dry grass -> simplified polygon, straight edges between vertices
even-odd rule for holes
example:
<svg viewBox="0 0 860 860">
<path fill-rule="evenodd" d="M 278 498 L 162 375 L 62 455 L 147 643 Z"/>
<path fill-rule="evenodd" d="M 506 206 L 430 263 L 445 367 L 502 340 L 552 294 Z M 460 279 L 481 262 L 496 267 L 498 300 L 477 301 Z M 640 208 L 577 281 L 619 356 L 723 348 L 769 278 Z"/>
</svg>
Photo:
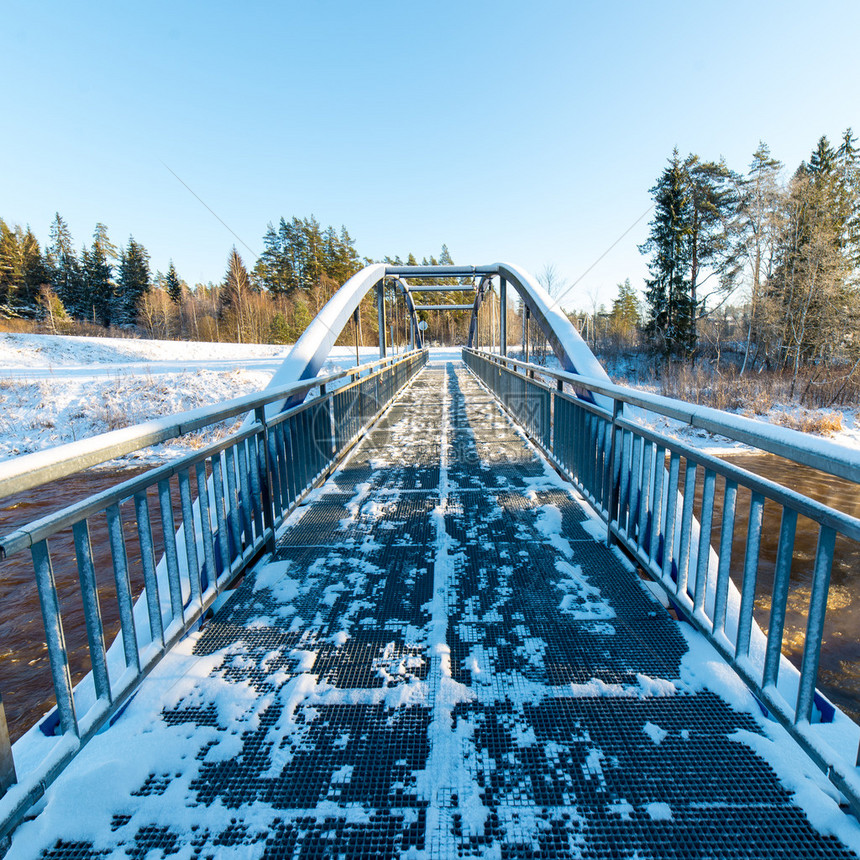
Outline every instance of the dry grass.
<svg viewBox="0 0 860 860">
<path fill-rule="evenodd" d="M 848 367 L 811 367 L 802 369 L 795 380 L 789 371 L 775 370 L 749 371 L 742 376 L 734 365 L 727 365 L 717 368 L 706 362 L 693 365 L 678 362 L 660 366 L 650 366 L 647 373 L 621 374 L 618 382 L 632 384 L 644 383 L 652 385 L 663 395 L 698 404 L 725 410 L 738 410 L 757 415 L 765 415 L 777 404 L 795 405 L 813 409 L 832 409 L 837 406 L 860 406 L 860 370 L 853 375 Z"/>
<path fill-rule="evenodd" d="M 133 329 L 110 326 L 106 328 L 102 326 L 89 322 L 77 320 L 67 320 L 57 325 L 56 330 L 51 330 L 47 320 L 34 320 L 18 318 L 0 318 L 0 333 L 27 334 L 54 334 L 75 336 L 121 338 L 136 338 L 140 337 L 139 333 Z"/>
<path fill-rule="evenodd" d="M 839 432 L 843 429 L 842 415 L 837 412 L 816 412 L 803 409 L 793 412 L 777 412 L 771 416 L 772 423 L 809 433 L 826 436 Z"/>
<path fill-rule="evenodd" d="M 29 334 L 40 332 L 37 321 L 17 318 L 4 318 L 0 317 L 0 333 L 19 333 Z"/>
<path fill-rule="evenodd" d="M 748 416 L 767 416 L 772 423 L 809 433 L 826 436 L 843 431 L 843 417 L 834 407 L 860 407 L 860 368 L 855 374 L 852 367 L 814 367 L 802 368 L 795 379 L 789 371 L 777 370 L 749 371 L 741 376 L 736 365 L 723 363 L 720 368 L 704 360 L 695 365 L 678 362 L 661 365 L 648 364 L 640 360 L 636 371 L 617 375 L 621 384 L 646 384 L 652 386 L 662 395 L 687 402 L 727 411 L 735 411 Z"/>
</svg>

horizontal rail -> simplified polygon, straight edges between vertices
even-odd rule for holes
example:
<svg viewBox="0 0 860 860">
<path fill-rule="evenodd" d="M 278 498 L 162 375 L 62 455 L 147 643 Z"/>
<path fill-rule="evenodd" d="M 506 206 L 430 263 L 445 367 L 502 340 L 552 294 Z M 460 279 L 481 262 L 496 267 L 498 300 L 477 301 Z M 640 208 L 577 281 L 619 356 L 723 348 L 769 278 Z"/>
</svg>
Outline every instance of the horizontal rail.
<svg viewBox="0 0 860 860">
<path fill-rule="evenodd" d="M 428 266 L 415 266 L 388 264 L 385 268 L 385 276 L 414 278 L 453 277 L 471 277 L 481 275 L 494 275 L 499 273 L 499 265 L 477 266 L 444 265 Z"/>
<path fill-rule="evenodd" d="M 860 782 L 853 753 L 846 762 L 845 751 L 829 748 L 814 735 L 813 724 L 834 719 L 837 711 L 816 688 L 831 572 L 837 537 L 860 542 L 860 520 L 643 426 L 635 413 L 625 414 L 625 405 L 674 418 L 849 480 L 860 479 L 860 458 L 840 447 L 787 429 L 772 433 L 758 422 L 491 354 L 465 348 L 462 355 L 468 367 L 498 397 L 504 408 L 593 506 L 607 525 L 607 544 L 618 543 L 647 571 L 683 616 L 707 638 L 738 672 L 761 703 L 794 737 L 860 813 Z M 799 673 L 781 652 L 792 575 L 808 581 L 809 604 Z M 766 504 L 774 506 L 781 517 L 766 633 L 755 621 Z M 805 559 L 793 550 L 800 515 L 817 530 L 817 547 L 813 559 Z M 739 499 L 748 507 L 745 529 L 739 527 Z M 606 398 L 610 409 L 589 400 L 594 393 Z M 718 535 L 714 535 L 715 514 L 722 517 Z"/>
<path fill-rule="evenodd" d="M 569 385 L 576 391 L 600 394 L 628 405 L 681 421 L 691 426 L 738 441 L 855 483 L 860 483 L 860 454 L 827 440 L 813 437 L 791 428 L 775 427 L 760 421 L 728 413 L 709 407 L 693 405 L 682 401 L 621 386 L 599 382 L 587 377 L 548 368 L 519 360 L 487 353 L 479 353 L 487 360 L 511 370 L 520 370 L 534 377 L 539 376 Z"/>
<path fill-rule="evenodd" d="M 12 460 L 0 462 L 0 499 L 22 492 L 116 458 L 246 414 L 260 407 L 281 401 L 296 395 L 303 395 L 319 386 L 329 386 L 335 382 L 357 374 L 371 373 L 396 361 L 403 356 L 392 356 L 330 375 L 301 381 L 237 398 L 212 406 L 203 407 L 61 445 L 47 450 L 19 456 Z"/>
<path fill-rule="evenodd" d="M 473 311 L 474 305 L 472 304 L 438 304 L 434 305 L 415 305 L 415 311 Z"/>
<path fill-rule="evenodd" d="M 409 284 L 408 287 L 411 293 L 426 292 L 475 292 L 475 288 L 474 284 L 456 285 L 431 284 L 413 285 Z"/>
<path fill-rule="evenodd" d="M 56 707 L 39 725 L 55 742 L 43 764 L 17 776 L 17 783 L 0 787 L 0 838 L 4 837 L 80 749 L 127 701 L 139 684 L 175 643 L 201 621 L 220 595 L 263 554 L 274 550 L 276 529 L 317 484 L 323 480 L 402 389 L 427 362 L 427 351 L 415 351 L 348 371 L 238 400 L 206 411 L 208 417 L 252 413 L 254 419 L 227 438 L 23 526 L 0 541 L 8 557 L 29 549 L 41 607 Z M 86 626 L 90 673 L 74 686 L 64 627 L 71 593 L 79 595 Z M 119 630 L 113 643 L 105 641 L 99 580 L 111 576 L 119 618 Z M 320 386 L 320 395 L 268 417 L 265 406 L 292 393 Z M 74 558 L 52 553 L 51 541 L 70 530 L 73 536 Z M 6 735 L 0 737 L 0 757 L 11 761 L 14 782 L 14 756 Z M 354 377 L 335 390 L 325 390 L 332 380 Z M 57 575 L 63 568 L 63 600 L 58 598 Z M 186 417 L 173 423 L 178 427 L 200 425 Z M 92 451 L 114 450 L 110 443 Z M 127 540 L 132 537 L 136 547 L 134 554 Z"/>
</svg>

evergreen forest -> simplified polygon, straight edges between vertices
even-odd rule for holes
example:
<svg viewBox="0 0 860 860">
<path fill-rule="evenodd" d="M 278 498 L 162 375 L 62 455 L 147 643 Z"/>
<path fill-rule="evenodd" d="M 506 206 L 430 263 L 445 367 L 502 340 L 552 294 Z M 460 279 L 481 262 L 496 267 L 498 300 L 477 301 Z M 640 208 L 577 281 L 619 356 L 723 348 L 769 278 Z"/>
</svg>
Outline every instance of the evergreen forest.
<svg viewBox="0 0 860 860">
<path fill-rule="evenodd" d="M 347 228 L 322 227 L 314 217 L 282 219 L 267 227 L 260 257 L 248 266 L 234 246 L 228 253 L 222 282 L 188 285 L 171 261 L 166 272 L 152 271 L 149 253 L 132 235 L 122 247 L 112 242 L 106 225 L 97 223 L 90 242 L 77 249 L 67 223 L 58 212 L 50 226 L 48 242 L 42 247 L 32 231 L 0 219 L 0 323 L 5 330 L 37 330 L 55 333 L 266 343 L 293 343 L 339 286 L 372 260 L 360 255 Z M 470 315 L 421 312 L 428 325 L 426 336 L 431 341 L 459 342 L 465 339 Z M 378 344 L 378 327 L 375 297 L 368 295 L 363 302 L 357 328 L 349 326 L 340 339 L 344 343 Z M 388 293 L 389 343 L 404 344 L 407 335 L 403 304 Z M 470 303 L 475 295 L 470 285 L 463 288 L 469 293 L 450 292 L 425 294 L 427 304 Z M 454 262 L 444 244 L 439 255 L 418 260 L 410 253 L 406 262 L 417 265 L 450 264 Z M 384 258 L 384 262 L 401 263 L 398 256 Z"/>
</svg>

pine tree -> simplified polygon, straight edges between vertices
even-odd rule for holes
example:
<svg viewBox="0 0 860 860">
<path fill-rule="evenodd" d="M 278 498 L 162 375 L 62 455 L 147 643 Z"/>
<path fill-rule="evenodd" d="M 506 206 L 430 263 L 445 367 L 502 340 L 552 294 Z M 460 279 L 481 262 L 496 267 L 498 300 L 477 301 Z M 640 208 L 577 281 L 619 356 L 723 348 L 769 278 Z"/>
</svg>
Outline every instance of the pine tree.
<svg viewBox="0 0 860 860">
<path fill-rule="evenodd" d="M 628 277 L 623 283 L 618 283 L 618 297 L 613 300 L 612 309 L 610 313 L 610 325 L 612 332 L 624 340 L 628 340 L 635 331 L 640 321 L 639 301 Z"/>
<path fill-rule="evenodd" d="M 291 271 L 288 248 L 285 244 L 290 232 L 285 220 L 281 218 L 277 232 L 270 222 L 263 239 L 264 249 L 257 261 L 254 268 L 254 278 L 258 288 L 267 290 L 274 296 L 285 294 L 291 288 Z"/>
<path fill-rule="evenodd" d="M 17 232 L 0 219 L 0 305 L 11 305 L 15 303 L 16 295 L 22 280 L 22 274 L 23 270 L 21 248 Z"/>
<path fill-rule="evenodd" d="M 152 282 L 149 264 L 149 256 L 146 248 L 130 236 L 127 246 L 121 253 L 117 289 L 117 323 L 121 325 L 136 325 L 142 300 L 152 287 Z"/>
<path fill-rule="evenodd" d="M 46 264 L 53 288 L 68 313 L 73 317 L 86 318 L 87 313 L 85 296 L 83 294 L 83 282 L 80 264 L 74 250 L 71 234 L 68 226 L 57 212 L 50 228 L 50 242 L 46 251 Z"/>
<path fill-rule="evenodd" d="M 84 289 L 88 311 L 92 314 L 92 320 L 108 328 L 118 315 L 115 300 L 116 285 L 113 280 L 113 267 L 109 261 L 109 256 L 116 252 L 115 246 L 108 240 L 106 229 L 103 224 L 97 224 L 94 234 L 92 246 L 88 249 L 84 247 L 81 258 L 81 265 L 83 273 Z"/>
<path fill-rule="evenodd" d="M 311 323 L 312 319 L 309 307 L 305 301 L 300 299 L 296 301 L 293 310 L 293 337 L 295 341 L 300 337 Z"/>
<path fill-rule="evenodd" d="M 845 218 L 843 236 L 843 245 L 851 270 L 851 282 L 855 284 L 860 280 L 860 151 L 851 128 L 847 128 L 843 135 L 842 141 L 836 153 L 836 165 L 841 185 Z"/>
<path fill-rule="evenodd" d="M 171 259 L 169 266 L 168 271 L 165 277 L 165 288 L 170 299 L 176 304 L 180 304 L 182 297 L 182 282 L 177 273 Z"/>
<path fill-rule="evenodd" d="M 286 320 L 283 314 L 278 311 L 271 320 L 269 326 L 269 338 L 271 343 L 278 344 L 288 344 L 290 341 L 290 330 Z"/>
<path fill-rule="evenodd" d="M 647 335 L 656 348 L 665 354 L 681 354 L 691 352 L 695 346 L 694 310 L 690 290 L 691 245 L 690 240 L 690 205 L 687 182 L 677 148 L 651 192 L 654 197 L 655 211 L 648 238 L 639 248 L 641 253 L 650 253 L 652 258 L 648 265 L 651 278 L 646 280 L 646 300 L 649 312 L 646 328 Z"/>
<path fill-rule="evenodd" d="M 730 223 L 737 206 L 734 176 L 722 161 L 718 163 L 701 160 L 698 155 L 690 154 L 684 162 L 684 167 L 689 205 L 690 274 L 690 302 L 696 319 L 707 312 L 706 301 L 700 294 L 700 286 L 712 275 L 719 277 L 724 290 L 731 288 L 733 279 L 732 258 L 730 252 Z"/>
<path fill-rule="evenodd" d="M 39 299 L 42 289 L 50 283 L 50 278 L 46 263 L 41 251 L 38 241 L 29 226 L 21 239 L 22 265 L 22 283 L 19 291 L 18 302 L 20 311 L 27 316 L 36 316 L 40 310 L 40 304 Z"/>
</svg>

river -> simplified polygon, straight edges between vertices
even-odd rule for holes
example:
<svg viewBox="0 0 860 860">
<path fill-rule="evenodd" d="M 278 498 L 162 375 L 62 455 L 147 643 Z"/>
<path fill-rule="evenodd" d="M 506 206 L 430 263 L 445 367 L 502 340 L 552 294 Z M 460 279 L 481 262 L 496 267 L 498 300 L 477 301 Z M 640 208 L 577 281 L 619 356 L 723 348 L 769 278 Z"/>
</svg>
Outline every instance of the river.
<svg viewBox="0 0 860 860">
<path fill-rule="evenodd" d="M 839 536 L 836 543 L 817 686 L 837 705 L 860 723 L 860 601 L 856 598 L 860 577 L 860 544 Z M 753 452 L 728 454 L 725 458 L 734 464 L 855 517 L 860 517 L 860 486 L 773 455 Z M 800 667 L 817 540 L 817 525 L 799 516 L 792 566 L 783 647 L 783 651 L 796 667 Z M 774 503 L 765 503 L 754 616 L 761 627 L 767 629 L 780 524 L 780 510 Z M 739 492 L 732 561 L 732 575 L 738 583 L 743 563 L 744 539 L 749 511 L 749 494 Z M 717 511 L 711 542 L 718 542 L 720 517 Z"/>
</svg>

